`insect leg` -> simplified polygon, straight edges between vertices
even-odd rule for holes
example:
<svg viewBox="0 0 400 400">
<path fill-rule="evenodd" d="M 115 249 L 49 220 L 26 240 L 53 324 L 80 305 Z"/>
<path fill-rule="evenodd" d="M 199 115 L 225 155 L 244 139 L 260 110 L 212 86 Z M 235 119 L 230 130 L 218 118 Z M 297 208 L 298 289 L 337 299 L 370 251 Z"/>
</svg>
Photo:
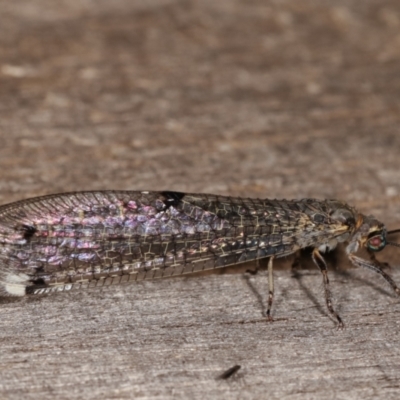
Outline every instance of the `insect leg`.
<svg viewBox="0 0 400 400">
<path fill-rule="evenodd" d="M 301 254 L 299 249 L 295 254 L 295 257 L 291 266 L 291 271 L 300 270 L 302 266 L 301 265 Z"/>
<path fill-rule="evenodd" d="M 328 311 L 332 317 L 338 321 L 338 328 L 343 328 L 344 326 L 343 322 L 341 318 L 333 308 L 331 291 L 329 285 L 329 280 L 328 276 L 327 265 L 323 257 L 318 250 L 315 248 L 312 253 L 312 258 L 314 262 L 320 270 L 323 276 L 323 280 L 325 292 L 325 298 Z"/>
<path fill-rule="evenodd" d="M 273 261 L 274 257 L 273 256 L 269 258 L 268 265 L 268 283 L 269 287 L 268 304 L 266 315 L 269 321 L 273 321 L 273 319 L 271 315 L 271 310 L 273 301 L 274 293 L 274 287 L 273 266 Z"/>
<path fill-rule="evenodd" d="M 378 265 L 379 265 L 382 270 L 385 268 L 391 268 L 390 264 L 389 264 L 385 262 L 381 262 L 376 258 L 375 253 L 369 250 L 367 250 L 369 255 L 370 255 L 370 259 L 373 264 Z"/>
<path fill-rule="evenodd" d="M 352 254 L 349 254 L 348 256 L 353 265 L 360 267 L 364 267 L 374 271 L 381 275 L 386 281 L 390 285 L 397 295 L 400 295 L 400 290 L 393 279 L 386 273 L 382 270 L 382 268 L 377 260 L 376 259 L 376 263 L 374 259 L 373 262 L 369 262 Z"/>
</svg>

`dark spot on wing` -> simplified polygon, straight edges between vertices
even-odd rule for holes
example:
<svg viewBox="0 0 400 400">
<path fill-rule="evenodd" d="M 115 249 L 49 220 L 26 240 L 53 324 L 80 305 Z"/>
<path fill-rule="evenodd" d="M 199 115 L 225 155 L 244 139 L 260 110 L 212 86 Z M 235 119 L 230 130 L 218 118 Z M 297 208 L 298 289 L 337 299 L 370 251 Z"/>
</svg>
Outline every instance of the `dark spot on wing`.
<svg viewBox="0 0 400 400">
<path fill-rule="evenodd" d="M 45 272 L 44 267 L 45 266 L 39 266 L 35 267 L 35 272 L 36 274 L 40 274 Z"/>
<path fill-rule="evenodd" d="M 163 201 L 166 207 L 166 208 L 173 207 L 178 207 L 181 202 L 181 201 L 185 195 L 185 193 L 180 192 L 168 191 L 164 191 L 160 194 L 164 197 Z"/>
<path fill-rule="evenodd" d="M 17 229 L 22 232 L 22 234 L 25 240 L 30 240 L 34 235 L 37 231 L 37 229 L 33 226 L 24 224 L 20 226 Z"/>
<path fill-rule="evenodd" d="M 45 282 L 43 278 L 37 278 L 30 281 L 32 282 L 32 283 L 37 286 L 45 286 Z"/>
<path fill-rule="evenodd" d="M 47 286 L 44 279 L 42 278 L 35 278 L 33 279 L 29 280 L 30 284 L 29 286 L 26 286 L 25 290 L 26 294 L 34 294 L 36 289 L 40 288 L 47 287 Z"/>
</svg>

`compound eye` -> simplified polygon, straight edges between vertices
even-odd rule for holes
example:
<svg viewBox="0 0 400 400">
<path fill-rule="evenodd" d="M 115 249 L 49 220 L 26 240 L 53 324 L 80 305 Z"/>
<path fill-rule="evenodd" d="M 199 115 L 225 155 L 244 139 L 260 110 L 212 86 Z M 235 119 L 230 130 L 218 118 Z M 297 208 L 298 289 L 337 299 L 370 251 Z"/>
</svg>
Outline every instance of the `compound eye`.
<svg viewBox="0 0 400 400">
<path fill-rule="evenodd" d="M 377 252 L 377 251 L 381 251 L 386 245 L 386 240 L 383 234 L 378 234 L 380 235 L 376 235 L 369 238 L 367 242 L 367 246 L 369 250 Z"/>
</svg>

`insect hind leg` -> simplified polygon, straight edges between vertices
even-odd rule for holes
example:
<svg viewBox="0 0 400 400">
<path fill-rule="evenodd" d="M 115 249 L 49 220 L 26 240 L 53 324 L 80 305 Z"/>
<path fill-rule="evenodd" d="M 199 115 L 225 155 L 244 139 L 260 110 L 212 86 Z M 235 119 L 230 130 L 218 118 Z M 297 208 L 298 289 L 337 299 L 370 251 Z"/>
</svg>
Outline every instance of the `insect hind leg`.
<svg viewBox="0 0 400 400">
<path fill-rule="evenodd" d="M 340 329 L 344 327 L 343 321 L 339 315 L 334 309 L 332 301 L 332 296 L 329 283 L 329 279 L 328 274 L 327 265 L 323 257 L 319 251 L 315 248 L 312 253 L 312 258 L 313 262 L 317 265 L 321 272 L 323 276 L 323 280 L 325 293 L 325 299 L 327 308 L 329 313 L 332 317 L 338 321 L 338 328 Z"/>
</svg>

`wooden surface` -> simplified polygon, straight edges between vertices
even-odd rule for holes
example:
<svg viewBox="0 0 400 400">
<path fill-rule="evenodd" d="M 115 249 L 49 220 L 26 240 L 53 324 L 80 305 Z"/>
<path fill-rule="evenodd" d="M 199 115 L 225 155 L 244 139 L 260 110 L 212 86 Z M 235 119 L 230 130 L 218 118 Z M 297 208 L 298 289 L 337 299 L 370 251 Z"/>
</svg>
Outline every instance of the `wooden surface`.
<svg viewBox="0 0 400 400">
<path fill-rule="evenodd" d="M 259 296 L 266 298 L 266 273 L 246 279 L 240 274 L 171 279 L 90 292 L 74 292 L 1 305 L 0 327 L 2 352 L 1 387 L 2 398 L 52 399 L 57 398 L 79 399 L 180 398 L 291 398 L 295 399 L 374 398 L 398 398 L 400 346 L 399 333 L 400 305 L 398 300 L 369 272 L 352 270 L 343 274 L 332 274 L 332 283 L 338 308 L 347 326 L 339 332 L 325 311 L 321 278 L 318 272 L 301 271 L 295 279 L 287 270 L 276 273 L 277 292 L 273 323 L 267 323 L 263 317 Z M 237 364 L 243 368 L 227 382 L 215 379 L 225 370 Z M 394 275 L 400 281 L 398 270 Z"/>
<path fill-rule="evenodd" d="M 31 1 L 0 0 L 0 202 L 4 203 L 32 196 L 65 191 L 102 189 L 153 190 L 163 189 L 265 198 L 339 198 L 384 221 L 389 229 L 400 228 L 400 73 L 400 6 L 398 0 L 276 1 L 203 0 Z M 392 399 L 399 398 L 399 301 L 372 272 L 350 269 L 340 250 L 329 260 L 335 301 L 347 328 L 338 332 L 325 310 L 321 277 L 304 258 L 304 269 L 295 274 L 288 269 L 291 259 L 277 262 L 275 323 L 266 323 L 262 317 L 267 285 L 265 271 L 248 278 L 240 271 L 165 280 L 87 292 L 78 291 L 18 300 L 0 300 L 0 338 L 1 344 L 0 399 L 149 399 L 186 398 Z M 399 250 L 393 247 L 377 255 L 392 264 L 391 274 L 400 283 Z M 243 367 L 229 381 L 219 381 L 214 378 L 237 363 Z"/>
</svg>

